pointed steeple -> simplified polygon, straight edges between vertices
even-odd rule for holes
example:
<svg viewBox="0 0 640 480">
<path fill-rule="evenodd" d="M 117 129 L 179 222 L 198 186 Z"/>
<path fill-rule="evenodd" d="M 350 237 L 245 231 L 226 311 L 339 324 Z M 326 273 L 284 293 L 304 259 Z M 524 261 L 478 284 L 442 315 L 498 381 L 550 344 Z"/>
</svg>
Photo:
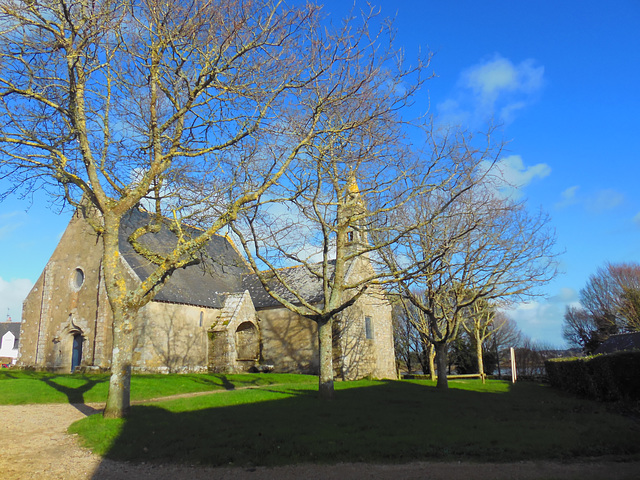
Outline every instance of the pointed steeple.
<svg viewBox="0 0 640 480">
<path fill-rule="evenodd" d="M 364 225 L 365 221 L 363 217 L 366 209 L 355 175 L 351 172 L 346 188 L 346 193 L 343 210 L 345 216 L 349 224 L 349 229 L 347 233 L 347 248 L 348 254 L 358 253 L 363 251 L 368 244 L 367 233 Z"/>
</svg>

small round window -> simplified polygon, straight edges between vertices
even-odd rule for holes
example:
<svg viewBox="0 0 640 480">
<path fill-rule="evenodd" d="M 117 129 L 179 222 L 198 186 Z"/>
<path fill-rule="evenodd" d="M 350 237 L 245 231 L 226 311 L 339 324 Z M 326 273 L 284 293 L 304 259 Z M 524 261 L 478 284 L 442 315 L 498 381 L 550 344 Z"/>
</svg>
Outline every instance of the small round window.
<svg viewBox="0 0 640 480">
<path fill-rule="evenodd" d="M 76 268 L 73 274 L 72 283 L 73 287 L 77 290 L 79 290 L 82 286 L 84 282 L 85 278 L 85 276 L 83 270 L 79 268 Z"/>
</svg>

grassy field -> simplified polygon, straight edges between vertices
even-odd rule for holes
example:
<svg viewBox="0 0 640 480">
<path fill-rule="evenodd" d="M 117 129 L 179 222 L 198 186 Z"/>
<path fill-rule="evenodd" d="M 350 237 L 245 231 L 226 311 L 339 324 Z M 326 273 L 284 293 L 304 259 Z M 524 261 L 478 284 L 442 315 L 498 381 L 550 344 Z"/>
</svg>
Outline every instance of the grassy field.
<svg viewBox="0 0 640 480">
<path fill-rule="evenodd" d="M 316 398 L 316 386 L 312 384 L 288 384 L 252 390 L 227 391 L 217 394 L 135 407 L 127 420 L 106 420 L 98 416 L 89 417 L 72 426 L 71 432 L 80 434 L 91 449 L 111 458 L 138 461 L 170 461 L 194 464 L 229 465 L 277 465 L 308 462 L 406 462 L 420 460 L 512 461 L 539 459 L 569 460 L 583 457 L 638 455 L 640 432 L 636 423 L 622 416 L 608 412 L 604 405 L 572 398 L 540 385 L 524 383 L 514 385 L 496 381 L 483 385 L 478 381 L 453 381 L 450 391 L 439 391 L 429 382 L 384 382 L 362 381 L 336 384 L 336 398 L 328 403 Z"/>
<path fill-rule="evenodd" d="M 109 378 L 108 374 L 84 374 L 62 375 L 50 373 L 13 370 L 0 370 L 0 404 L 59 403 L 98 403 L 106 401 Z M 259 374 L 227 375 L 203 374 L 186 374 L 184 375 L 133 375 L 131 382 L 131 401 L 137 401 L 178 394 L 218 390 L 226 390 L 249 386 L 255 386 L 295 382 L 316 384 L 317 378 L 300 375 L 278 374 L 263 375 Z"/>
<path fill-rule="evenodd" d="M 637 421 L 609 411 L 607 405 L 571 397 L 546 386 L 524 382 L 513 385 L 501 381 L 455 380 L 448 391 L 438 391 L 430 381 L 366 381 L 336 383 L 335 400 L 327 402 L 317 399 L 317 379 L 307 375 L 264 375 L 166 375 L 134 377 L 132 391 L 135 398 L 150 398 L 189 391 L 218 390 L 215 394 L 177 399 L 134 406 L 131 414 L 126 420 L 107 420 L 98 415 L 85 418 L 71 426 L 70 431 L 80 435 L 84 444 L 97 453 L 118 460 L 218 465 L 278 465 L 300 463 L 370 462 L 391 463 L 422 460 L 509 461 L 544 459 L 565 461 L 592 458 L 640 460 L 640 429 Z M 38 379 L 39 374 L 22 374 L 27 378 L 0 377 L 0 403 L 29 403 L 6 393 L 6 387 L 19 386 L 20 391 L 38 393 L 35 400 L 72 398 L 68 391 L 61 398 L 59 388 L 50 383 L 83 391 L 85 401 L 100 401 L 106 393 L 106 377 L 57 376 Z M 261 386 L 256 389 L 242 389 L 243 386 Z"/>
</svg>

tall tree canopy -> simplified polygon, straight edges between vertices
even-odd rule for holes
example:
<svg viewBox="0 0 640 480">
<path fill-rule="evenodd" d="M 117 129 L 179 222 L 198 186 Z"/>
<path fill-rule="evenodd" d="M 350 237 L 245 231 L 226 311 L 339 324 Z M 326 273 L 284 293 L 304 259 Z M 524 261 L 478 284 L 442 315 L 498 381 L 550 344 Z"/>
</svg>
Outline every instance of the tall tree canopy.
<svg viewBox="0 0 640 480">
<path fill-rule="evenodd" d="M 396 221 L 413 223 L 415 218 L 422 218 L 419 227 L 408 230 L 402 240 L 383 250 L 383 258 L 389 269 L 395 273 L 398 294 L 415 306 L 414 324 L 422 336 L 435 346 L 439 388 L 447 388 L 447 345 L 457 338 L 464 312 L 473 310 L 475 303 L 496 300 L 504 302 L 537 294 L 535 287 L 549 281 L 556 274 L 555 236 L 548 226 L 548 217 L 543 214 L 531 214 L 523 203 L 504 198 L 493 188 L 492 178 L 495 174 L 495 162 L 499 153 L 492 148 L 474 149 L 468 141 L 456 143 L 457 156 L 464 160 L 466 176 L 459 175 L 457 183 L 426 196 L 418 196 L 408 204 Z"/>
<path fill-rule="evenodd" d="M 350 24 L 332 31 L 319 26 L 319 7 L 309 4 L 290 7 L 278 0 L 194 0 L 170 2 L 162 0 L 1 0 L 0 5 L 0 177 L 9 183 L 2 195 L 29 194 L 41 188 L 82 211 L 103 242 L 103 274 L 113 317 L 112 373 L 105 416 L 125 416 L 129 406 L 129 385 L 134 327 L 138 310 L 152 299 L 175 269 L 197 262 L 198 250 L 219 230 L 276 183 L 318 133 L 317 125 L 326 106 L 357 94 L 357 86 L 339 80 L 352 61 L 366 63 L 368 58 L 355 58 L 347 47 L 353 34 Z M 134 232 L 128 240 L 156 269 L 142 284 L 132 284 L 120 259 L 118 240 L 122 216 L 140 204 L 153 212 L 151 223 Z M 157 231 L 163 224 L 176 233 L 176 243 L 170 251 L 157 252 L 150 248 L 144 237 Z M 191 237 L 180 226 L 188 220 L 204 227 L 199 236 Z M 346 104 L 341 114 L 348 117 L 353 104 Z M 359 36 L 367 38 L 366 25 Z"/>
</svg>

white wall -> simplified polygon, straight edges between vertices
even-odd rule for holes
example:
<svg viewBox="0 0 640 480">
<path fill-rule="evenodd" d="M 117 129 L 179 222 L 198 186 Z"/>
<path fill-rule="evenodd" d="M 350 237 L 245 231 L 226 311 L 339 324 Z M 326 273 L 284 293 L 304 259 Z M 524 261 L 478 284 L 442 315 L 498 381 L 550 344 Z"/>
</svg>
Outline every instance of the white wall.
<svg viewBox="0 0 640 480">
<path fill-rule="evenodd" d="M 15 340 L 15 335 L 11 332 L 6 332 L 0 340 L 0 357 L 9 357 L 13 359 L 12 363 L 15 363 L 16 359 L 18 355 L 18 349 Z"/>
</svg>

